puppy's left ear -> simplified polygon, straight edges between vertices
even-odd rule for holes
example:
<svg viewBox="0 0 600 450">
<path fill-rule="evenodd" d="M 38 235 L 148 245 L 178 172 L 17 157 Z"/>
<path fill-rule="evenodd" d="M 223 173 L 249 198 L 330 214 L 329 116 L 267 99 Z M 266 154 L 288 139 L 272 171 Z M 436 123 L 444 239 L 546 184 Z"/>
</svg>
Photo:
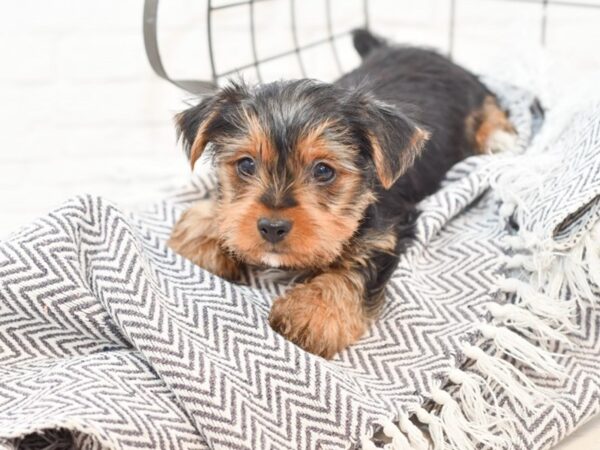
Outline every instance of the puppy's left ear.
<svg viewBox="0 0 600 450">
<path fill-rule="evenodd" d="M 183 142 L 184 149 L 192 166 L 200 157 L 209 142 L 235 128 L 235 113 L 240 103 L 247 95 L 247 86 L 243 83 L 230 82 L 229 84 L 214 94 L 202 98 L 198 104 L 176 115 L 175 119 L 178 136 Z"/>
<path fill-rule="evenodd" d="M 412 165 L 421 152 L 430 135 L 427 131 L 417 125 L 407 116 L 395 107 L 373 100 L 368 100 L 367 113 L 369 117 L 366 134 L 371 148 L 371 155 L 378 178 L 385 189 L 389 189 Z"/>
<path fill-rule="evenodd" d="M 184 150 L 193 168 L 195 161 L 200 158 L 201 154 L 211 138 L 211 124 L 216 119 L 220 109 L 218 98 L 218 94 L 205 97 L 196 105 L 176 115 L 175 120 L 178 137 L 182 141 Z"/>
</svg>

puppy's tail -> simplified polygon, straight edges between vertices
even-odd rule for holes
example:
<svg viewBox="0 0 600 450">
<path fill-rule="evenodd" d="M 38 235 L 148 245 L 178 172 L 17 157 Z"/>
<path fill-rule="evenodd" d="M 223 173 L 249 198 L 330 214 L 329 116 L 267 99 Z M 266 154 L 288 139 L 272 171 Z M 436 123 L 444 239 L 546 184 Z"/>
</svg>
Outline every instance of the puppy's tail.
<svg viewBox="0 0 600 450">
<path fill-rule="evenodd" d="M 353 39 L 353 43 L 356 50 L 363 59 L 375 49 L 387 45 L 385 40 L 373 34 L 367 29 L 355 29 L 352 33 Z"/>
</svg>

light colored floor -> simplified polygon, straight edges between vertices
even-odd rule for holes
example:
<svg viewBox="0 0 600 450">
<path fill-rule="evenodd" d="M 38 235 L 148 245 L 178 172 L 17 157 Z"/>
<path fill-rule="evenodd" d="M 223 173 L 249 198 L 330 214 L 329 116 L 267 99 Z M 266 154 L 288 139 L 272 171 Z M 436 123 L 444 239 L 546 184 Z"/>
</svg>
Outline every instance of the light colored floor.
<svg viewBox="0 0 600 450">
<path fill-rule="evenodd" d="M 600 416 L 597 416 L 581 427 L 555 447 L 554 450 L 595 450 L 600 449 Z"/>
<path fill-rule="evenodd" d="M 4 5 L 0 19 L 0 238 L 36 217 L 44 214 L 69 197 L 86 192 L 103 195 L 129 209 L 159 196 L 166 190 L 184 182 L 190 170 L 176 144 L 171 118 L 190 96 L 157 79 L 151 72 L 144 57 L 141 30 L 142 0 L 107 0 L 92 2 L 77 0 L 24 0 Z M 536 4 L 475 0 L 457 0 L 455 59 L 474 69 L 503 73 L 510 64 L 514 73 L 521 62 L 543 68 L 550 59 L 561 62 L 549 71 L 563 81 L 570 73 L 583 74 L 600 70 L 600 56 L 595 45 L 600 41 L 600 11 L 552 7 L 548 14 L 547 54 L 539 52 L 541 7 Z M 205 2 L 194 0 L 170 0 L 161 2 L 159 22 L 161 47 L 167 69 L 179 77 L 206 78 L 210 76 L 205 35 Z M 392 0 L 371 0 L 371 22 L 375 30 L 398 41 L 420 43 L 448 49 L 448 0 L 422 0 L 415 2 Z M 251 59 L 248 16 L 223 11 L 215 19 L 218 70 L 226 70 Z M 258 53 L 264 57 L 290 48 L 289 2 L 265 2 L 256 6 Z M 303 0 L 298 15 L 301 44 L 321 38 L 325 27 L 322 0 Z M 595 418 L 557 448 L 561 450 L 600 449 L 600 420 Z M 332 0 L 335 32 L 360 25 L 361 0 Z M 331 79 L 337 73 L 328 47 L 311 50 L 305 58 L 312 77 Z M 299 75 L 298 62 L 292 57 L 278 64 L 265 65 L 264 74 L 267 78 Z M 358 62 L 347 38 L 336 43 L 345 71 Z M 544 91 L 554 89 L 536 78 L 535 83 Z"/>
</svg>

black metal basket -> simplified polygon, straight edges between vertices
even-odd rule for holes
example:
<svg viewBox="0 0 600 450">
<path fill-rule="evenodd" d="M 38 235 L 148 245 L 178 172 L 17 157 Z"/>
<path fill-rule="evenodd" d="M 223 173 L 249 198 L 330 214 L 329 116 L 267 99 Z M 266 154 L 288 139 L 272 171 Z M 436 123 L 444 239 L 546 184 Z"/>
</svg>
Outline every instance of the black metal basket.
<svg viewBox="0 0 600 450">
<path fill-rule="evenodd" d="M 155 73 L 162 78 L 190 92 L 198 94 L 214 90 L 221 80 L 248 69 L 254 69 L 257 81 L 264 81 L 262 70 L 263 65 L 278 59 L 295 55 L 302 77 L 307 75 L 306 64 L 303 57 L 304 52 L 315 47 L 327 47 L 338 71 L 343 72 L 335 42 L 339 39 L 348 35 L 351 31 L 334 32 L 331 0 L 322 0 L 324 9 L 318 13 L 325 15 L 326 37 L 301 45 L 298 37 L 297 9 L 302 7 L 302 0 L 278 0 L 288 2 L 290 6 L 289 29 L 292 38 L 293 46 L 285 51 L 260 59 L 257 49 L 257 35 L 260 31 L 256 27 L 255 12 L 257 3 L 273 2 L 277 0 L 243 0 L 217 4 L 212 0 L 206 0 L 207 8 L 207 20 L 205 26 L 212 80 L 185 80 L 170 77 L 163 66 L 159 51 L 157 39 L 157 14 L 159 0 L 146 0 L 144 8 L 144 37 L 146 52 L 150 63 Z M 248 31 L 252 52 L 252 61 L 223 71 L 216 65 L 214 33 L 214 13 L 225 9 L 235 9 L 242 15 L 249 15 L 249 25 Z M 550 7 L 600 9 L 600 3 L 596 0 L 585 1 L 555 0 L 480 0 L 489 2 L 518 3 L 539 5 L 539 41 L 542 46 L 546 46 L 548 31 L 548 11 Z M 448 19 L 447 51 L 451 58 L 455 45 L 456 17 L 456 9 L 461 0 L 449 0 Z M 362 15 L 357 22 L 356 26 L 370 27 L 370 9 L 376 5 L 377 0 L 362 0 Z M 408 1 L 403 7 L 408 7 Z"/>
</svg>

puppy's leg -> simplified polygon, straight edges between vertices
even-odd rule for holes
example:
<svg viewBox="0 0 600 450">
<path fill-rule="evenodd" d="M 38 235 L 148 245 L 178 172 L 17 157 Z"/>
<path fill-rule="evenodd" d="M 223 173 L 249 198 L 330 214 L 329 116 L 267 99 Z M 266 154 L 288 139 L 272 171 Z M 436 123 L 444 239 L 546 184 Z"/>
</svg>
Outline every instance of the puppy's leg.
<svg viewBox="0 0 600 450">
<path fill-rule="evenodd" d="M 333 357 L 336 353 L 358 340 L 367 328 L 368 318 L 363 307 L 364 281 L 358 272 L 339 270 L 320 274 L 308 282 L 296 286 L 274 302 L 269 319 L 271 326 L 285 337 L 309 352 L 328 358 Z"/>
<path fill-rule="evenodd" d="M 487 95 L 481 107 L 477 109 L 467 117 L 466 124 L 466 129 L 467 135 L 475 151 L 480 154 L 495 153 L 512 150 L 515 146 L 517 142 L 517 135 L 505 112 L 500 108 L 495 98 Z"/>
<path fill-rule="evenodd" d="M 168 245 L 176 252 L 203 268 L 223 278 L 234 281 L 240 280 L 241 275 L 241 264 L 232 258 L 228 253 L 224 251 L 219 243 L 219 237 L 213 214 L 214 205 L 212 200 L 208 199 L 196 203 L 184 213 L 174 227 Z"/>
<path fill-rule="evenodd" d="M 335 266 L 304 283 L 296 286 L 274 302 L 269 319 L 272 327 L 281 334 L 307 351 L 329 358 L 358 340 L 365 332 L 370 322 L 378 316 L 384 301 L 384 290 L 398 263 L 400 253 L 404 251 L 407 238 L 413 235 L 412 219 L 406 216 L 407 224 L 384 230 L 371 230 L 355 240 L 352 245 Z"/>
</svg>

